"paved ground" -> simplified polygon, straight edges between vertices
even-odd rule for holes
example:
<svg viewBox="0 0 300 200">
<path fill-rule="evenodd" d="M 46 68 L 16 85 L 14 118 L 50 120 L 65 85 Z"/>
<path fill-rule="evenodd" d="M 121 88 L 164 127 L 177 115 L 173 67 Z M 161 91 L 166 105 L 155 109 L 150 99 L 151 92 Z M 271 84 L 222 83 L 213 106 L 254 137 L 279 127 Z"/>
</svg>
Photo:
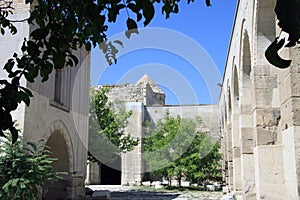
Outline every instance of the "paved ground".
<svg viewBox="0 0 300 200">
<path fill-rule="evenodd" d="M 172 192 L 173 191 L 167 192 L 159 190 L 149 189 L 140 187 L 120 186 L 111 186 L 95 185 L 91 185 L 93 186 L 88 186 L 95 191 L 100 190 L 109 190 L 111 193 L 111 200 L 220 200 L 222 196 L 222 192 L 210 192 L 194 191 Z"/>
</svg>

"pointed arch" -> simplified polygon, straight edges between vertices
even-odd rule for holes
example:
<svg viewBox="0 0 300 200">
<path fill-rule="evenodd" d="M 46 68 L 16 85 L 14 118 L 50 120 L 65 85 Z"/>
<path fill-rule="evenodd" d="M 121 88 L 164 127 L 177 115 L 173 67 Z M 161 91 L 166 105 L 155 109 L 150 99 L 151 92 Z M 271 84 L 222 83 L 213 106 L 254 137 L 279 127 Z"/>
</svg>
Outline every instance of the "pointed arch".
<svg viewBox="0 0 300 200">
<path fill-rule="evenodd" d="M 232 76 L 233 84 L 233 98 L 232 96 L 233 102 L 233 106 L 231 106 L 235 109 L 237 109 L 239 106 L 240 93 L 239 90 L 239 77 L 237 69 L 237 67 L 238 66 L 234 65 L 233 70 L 233 78 Z"/>
<path fill-rule="evenodd" d="M 66 146 L 66 150 L 68 157 L 68 164 L 69 162 L 68 171 L 69 173 L 73 173 L 75 164 L 74 161 L 73 145 L 71 139 L 70 134 L 67 127 L 63 121 L 61 120 L 57 120 L 53 122 L 52 122 L 46 132 L 43 138 L 46 144 L 51 138 L 51 136 L 57 137 L 64 140 L 63 142 Z"/>
</svg>

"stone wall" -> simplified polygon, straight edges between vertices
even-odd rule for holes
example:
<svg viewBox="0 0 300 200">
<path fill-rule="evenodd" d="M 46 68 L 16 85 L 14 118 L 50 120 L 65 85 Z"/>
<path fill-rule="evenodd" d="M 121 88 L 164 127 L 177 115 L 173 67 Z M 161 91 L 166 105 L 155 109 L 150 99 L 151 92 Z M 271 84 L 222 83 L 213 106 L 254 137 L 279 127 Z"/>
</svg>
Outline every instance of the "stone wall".
<svg viewBox="0 0 300 200">
<path fill-rule="evenodd" d="M 107 87 L 109 87 L 109 91 L 107 94 L 108 97 L 111 102 L 117 101 L 128 102 L 144 102 L 144 88 L 142 87 L 137 86 L 134 84 L 124 84 L 122 85 L 112 85 Z"/>
<path fill-rule="evenodd" d="M 222 141 L 224 179 L 231 191 L 235 192 L 238 198 L 247 199 L 298 199 L 299 176 L 298 141 L 296 134 L 299 125 L 298 112 L 299 107 L 297 89 L 299 78 L 296 72 L 299 66 L 299 47 L 289 50 L 284 50 L 281 56 L 294 58 L 291 67 L 285 70 L 280 70 L 269 64 L 264 57 L 264 52 L 267 47 L 275 38 L 278 32 L 274 10 L 276 1 L 251 0 L 238 2 L 237 10 L 228 53 L 219 106 L 220 106 Z"/>
<path fill-rule="evenodd" d="M 140 102 L 144 104 L 145 105 L 164 105 L 165 103 L 165 94 L 160 90 L 156 84 L 149 76 L 145 74 L 137 83 L 133 84 L 107 85 L 109 86 L 99 86 L 99 88 L 104 87 L 108 87 L 110 91 L 106 94 L 111 102 L 117 101 L 126 102 Z"/>
<path fill-rule="evenodd" d="M 88 125 L 88 110 L 89 80 L 90 55 L 86 52 L 82 50 L 74 53 L 78 56 L 79 63 L 77 67 L 69 68 L 64 69 L 60 78 L 62 84 L 58 84 L 56 74 L 58 72 L 53 72 L 48 81 L 43 83 L 38 77 L 34 83 L 27 82 L 23 79 L 21 84 L 31 90 L 34 96 L 31 100 L 29 108 L 22 103 L 13 114 L 13 118 L 17 121 L 22 132 L 25 140 L 36 141 L 43 140 L 45 144 L 49 145 L 52 149 L 52 156 L 59 158 L 53 165 L 59 170 L 68 172 L 64 179 L 59 181 L 52 186 L 44 188 L 45 193 L 44 195 L 45 199 L 81 199 L 85 194 L 84 183 L 86 171 L 87 147 Z M 7 59 L 13 55 L 13 52 L 20 52 L 20 48 L 23 42 L 24 38 L 28 38 L 29 34 L 33 27 L 25 22 L 23 23 L 16 23 L 19 32 L 15 35 L 6 34 L 0 38 L 1 52 L 0 66 L 3 66 Z M 22 1 L 13 1 L 16 6 L 12 19 L 23 19 L 27 18 L 30 7 Z M 0 79 L 7 78 L 5 71 L 1 69 L 0 74 Z M 60 97 L 61 102 L 55 101 L 55 93 Z"/>
<path fill-rule="evenodd" d="M 170 115 L 175 117 L 178 115 L 183 118 L 189 118 L 193 119 L 196 117 L 201 117 L 202 121 L 201 131 L 208 133 L 210 133 L 215 139 L 219 139 L 220 135 L 220 124 L 219 118 L 218 105 L 166 105 L 164 106 L 146 106 L 145 109 L 145 117 L 144 121 L 149 121 L 154 124 L 160 119 L 162 119 L 167 111 L 171 114 Z"/>
</svg>

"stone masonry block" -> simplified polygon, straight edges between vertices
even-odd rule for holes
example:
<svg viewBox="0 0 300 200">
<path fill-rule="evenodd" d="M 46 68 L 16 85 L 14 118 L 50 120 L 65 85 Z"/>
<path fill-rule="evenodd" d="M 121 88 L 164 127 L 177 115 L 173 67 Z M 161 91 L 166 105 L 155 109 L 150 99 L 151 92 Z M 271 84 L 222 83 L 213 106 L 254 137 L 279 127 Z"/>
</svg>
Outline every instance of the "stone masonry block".
<svg viewBox="0 0 300 200">
<path fill-rule="evenodd" d="M 269 76 L 270 74 L 270 66 L 268 65 L 260 65 L 256 67 L 253 69 L 253 75 L 256 76 Z"/>
<path fill-rule="evenodd" d="M 241 140 L 245 140 L 254 139 L 254 135 L 255 133 L 253 128 L 247 127 L 242 127 L 241 130 Z"/>
<path fill-rule="evenodd" d="M 285 175 L 286 185 L 287 199 L 298 199 L 298 190 L 299 184 L 297 178 L 298 180 L 299 174 L 299 144 L 296 144 L 300 142 L 299 133 L 300 129 L 299 125 L 298 127 L 293 126 L 283 131 L 282 137 L 283 151 L 283 158 Z M 298 156 L 297 154 L 298 151 Z"/>
<path fill-rule="evenodd" d="M 257 88 L 256 90 L 255 88 L 255 93 L 253 97 L 255 99 L 253 99 L 255 103 L 254 103 L 256 107 L 261 108 L 271 107 L 272 105 L 273 89 L 274 88 Z"/>
<path fill-rule="evenodd" d="M 250 128 L 254 127 L 253 120 L 253 115 L 241 115 L 240 118 L 240 127 L 243 128 Z"/>
<path fill-rule="evenodd" d="M 233 150 L 233 155 L 234 159 L 237 158 L 241 157 L 241 151 L 240 147 L 234 147 Z"/>
<path fill-rule="evenodd" d="M 263 128 L 258 127 L 257 129 L 256 127 L 256 141 L 258 146 L 265 145 L 270 145 L 275 144 L 277 135 L 276 132 L 268 130 L 267 130 Z"/>
<path fill-rule="evenodd" d="M 244 154 L 253 154 L 254 140 L 252 139 L 244 139 L 246 140 L 242 140 L 241 153 Z"/>
<path fill-rule="evenodd" d="M 276 88 L 277 86 L 277 77 L 263 76 L 254 76 L 254 85 L 255 89 L 262 89 L 266 88 L 269 89 Z"/>
<path fill-rule="evenodd" d="M 300 77 L 300 73 L 295 73 L 297 74 L 291 74 L 283 79 L 280 83 L 280 101 L 283 102 L 284 102 L 290 98 L 297 96 L 300 96 L 300 83 L 299 81 Z"/>
<path fill-rule="evenodd" d="M 241 114 L 246 115 L 252 114 L 251 113 L 253 109 L 253 106 L 250 104 L 242 104 L 241 107 Z"/>
<path fill-rule="evenodd" d="M 254 113 L 255 115 L 255 122 L 254 120 L 255 125 L 263 128 L 269 128 L 278 126 L 279 121 L 281 117 L 280 109 L 278 108 L 271 109 L 256 109 Z"/>
<path fill-rule="evenodd" d="M 75 191 L 76 195 L 77 196 L 84 196 L 85 194 L 85 187 L 81 186 L 79 186 L 75 188 L 76 193 Z"/>
<path fill-rule="evenodd" d="M 300 51 L 299 52 L 299 47 L 294 47 L 296 48 L 291 48 L 290 51 L 292 62 L 291 66 L 288 70 L 284 70 L 284 73 L 279 75 L 280 81 L 280 90 L 281 102 L 285 102 L 288 99 L 294 96 L 300 96 L 300 81 L 299 83 L 300 75 L 300 64 L 299 66 L 300 61 L 298 57 L 299 57 Z"/>
<path fill-rule="evenodd" d="M 278 145 L 273 145 L 271 146 L 258 146 L 254 148 L 254 157 L 255 179 L 256 191 L 259 199 L 267 199 L 271 200 L 280 199 L 286 199 L 286 193 L 284 175 L 283 161 L 282 150 L 282 146 Z"/>
<path fill-rule="evenodd" d="M 281 105 L 281 123 L 284 125 L 285 129 L 290 127 L 293 126 L 300 126 L 300 97 L 295 97 L 289 99 Z"/>
</svg>

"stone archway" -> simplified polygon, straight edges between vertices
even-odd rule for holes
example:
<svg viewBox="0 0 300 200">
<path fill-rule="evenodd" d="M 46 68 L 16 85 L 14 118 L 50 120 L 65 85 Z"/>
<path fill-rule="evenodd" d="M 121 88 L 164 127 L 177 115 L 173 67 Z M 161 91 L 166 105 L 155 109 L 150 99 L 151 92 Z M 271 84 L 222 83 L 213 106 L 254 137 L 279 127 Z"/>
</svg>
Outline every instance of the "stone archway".
<svg viewBox="0 0 300 200">
<path fill-rule="evenodd" d="M 71 196 L 72 178 L 71 174 L 73 170 L 72 169 L 73 163 L 72 148 L 67 130 L 62 121 L 58 120 L 59 121 L 55 121 L 49 129 L 47 135 L 46 145 L 50 147 L 50 153 L 51 151 L 50 157 L 57 159 L 51 164 L 57 172 L 61 172 L 66 173 L 61 175 L 62 179 L 54 182 L 49 183 L 44 189 L 43 194 L 43 198 L 46 200 L 63 200 L 67 199 Z"/>
<path fill-rule="evenodd" d="M 233 160 L 233 176 L 234 190 L 237 191 L 241 191 L 242 189 L 241 167 L 241 159 L 240 138 L 239 122 L 240 108 L 240 94 L 239 75 L 236 64 L 235 65 L 233 60 L 232 76 L 231 80 L 232 82 L 230 87 L 234 89 L 233 90 L 231 94 L 232 104 L 232 118 L 231 116 L 232 124 L 232 136 Z"/>
<path fill-rule="evenodd" d="M 239 122 L 240 126 L 241 152 L 241 162 L 242 170 L 241 172 L 243 189 L 245 198 L 257 195 L 255 193 L 254 186 L 255 182 L 254 165 L 253 147 L 254 145 L 254 129 L 252 112 L 253 112 L 252 98 L 253 98 L 252 82 L 253 76 L 252 72 L 251 53 L 249 36 L 247 31 L 243 29 L 242 33 L 241 48 L 240 56 L 241 55 L 240 65 L 241 79 L 241 94 L 240 101 L 241 113 Z"/>
</svg>

